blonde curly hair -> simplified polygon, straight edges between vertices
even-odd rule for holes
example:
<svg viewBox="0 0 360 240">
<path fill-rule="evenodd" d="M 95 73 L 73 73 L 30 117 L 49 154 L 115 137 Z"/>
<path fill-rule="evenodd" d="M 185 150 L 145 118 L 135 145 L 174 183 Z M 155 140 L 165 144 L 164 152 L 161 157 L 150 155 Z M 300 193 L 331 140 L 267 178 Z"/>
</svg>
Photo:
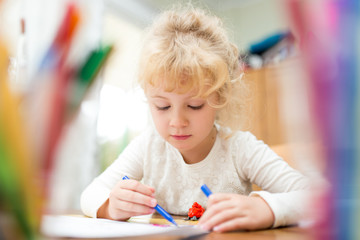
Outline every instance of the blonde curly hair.
<svg viewBox="0 0 360 240">
<path fill-rule="evenodd" d="M 240 129 L 242 125 L 244 105 L 242 96 L 246 95 L 246 86 L 242 78 L 242 69 L 239 62 L 237 47 L 229 41 L 228 33 L 219 18 L 203 10 L 189 6 L 168 10 L 159 15 L 148 30 L 144 40 L 144 45 L 140 57 L 140 64 L 138 82 L 146 93 L 147 86 L 160 87 L 169 92 L 184 93 L 195 89 L 198 93 L 197 97 L 207 98 L 211 93 L 216 93 L 218 102 L 208 102 L 213 107 L 218 108 L 216 122 L 220 125 L 236 130 Z"/>
</svg>

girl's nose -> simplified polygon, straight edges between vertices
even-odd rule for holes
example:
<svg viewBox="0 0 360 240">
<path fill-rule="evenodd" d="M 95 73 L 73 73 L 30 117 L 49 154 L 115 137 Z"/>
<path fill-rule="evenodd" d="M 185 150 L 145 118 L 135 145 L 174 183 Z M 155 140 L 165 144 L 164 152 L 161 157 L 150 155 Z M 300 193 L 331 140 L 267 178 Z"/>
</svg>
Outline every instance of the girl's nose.
<svg viewBox="0 0 360 240">
<path fill-rule="evenodd" d="M 173 111 L 171 115 L 170 124 L 171 127 L 175 127 L 177 128 L 184 127 L 188 125 L 188 121 L 185 115 L 182 111 Z"/>
</svg>

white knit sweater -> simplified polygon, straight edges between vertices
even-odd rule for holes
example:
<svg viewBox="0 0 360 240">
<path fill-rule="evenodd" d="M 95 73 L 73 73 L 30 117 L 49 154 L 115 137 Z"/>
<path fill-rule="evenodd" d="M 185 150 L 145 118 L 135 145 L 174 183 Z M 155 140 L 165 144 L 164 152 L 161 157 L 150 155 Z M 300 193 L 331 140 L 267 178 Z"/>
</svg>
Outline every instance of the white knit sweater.
<svg viewBox="0 0 360 240">
<path fill-rule="evenodd" d="M 112 188 L 125 175 L 132 179 L 141 180 L 144 184 L 154 187 L 158 204 L 172 214 L 181 215 L 186 215 L 189 209 L 195 201 L 206 207 L 207 199 L 200 189 L 202 184 L 206 184 L 214 193 L 219 192 L 236 193 L 246 195 L 258 194 L 266 201 L 273 211 L 275 218 L 274 227 L 287 225 L 296 223 L 305 211 L 305 193 L 309 186 L 309 180 L 297 171 L 293 169 L 264 143 L 256 139 L 251 133 L 238 131 L 229 138 L 222 137 L 229 134 L 227 129 L 217 126 L 218 132 L 214 145 L 207 157 L 199 163 L 186 165 L 179 151 L 164 140 L 152 127 L 133 140 L 114 162 L 83 191 L 81 198 L 81 208 L 85 215 L 95 217 L 99 208 L 107 199 Z M 261 187 L 264 191 L 252 192 L 252 182 Z"/>
</svg>

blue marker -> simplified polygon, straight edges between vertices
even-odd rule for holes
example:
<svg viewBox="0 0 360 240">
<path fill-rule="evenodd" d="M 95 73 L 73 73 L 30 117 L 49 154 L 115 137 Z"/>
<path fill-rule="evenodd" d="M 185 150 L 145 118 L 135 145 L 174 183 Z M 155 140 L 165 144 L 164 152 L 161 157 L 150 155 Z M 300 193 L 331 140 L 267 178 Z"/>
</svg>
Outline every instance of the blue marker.
<svg viewBox="0 0 360 240">
<path fill-rule="evenodd" d="M 201 189 L 206 196 L 209 197 L 212 193 L 210 189 L 208 188 L 206 184 L 203 184 L 201 187 Z"/>
<path fill-rule="evenodd" d="M 161 206 L 157 204 L 157 205 L 153 208 L 167 220 L 176 226 L 178 226 L 177 224 L 171 215 L 162 208 Z M 125 180 L 130 179 L 126 176 L 125 176 L 121 179 Z"/>
</svg>

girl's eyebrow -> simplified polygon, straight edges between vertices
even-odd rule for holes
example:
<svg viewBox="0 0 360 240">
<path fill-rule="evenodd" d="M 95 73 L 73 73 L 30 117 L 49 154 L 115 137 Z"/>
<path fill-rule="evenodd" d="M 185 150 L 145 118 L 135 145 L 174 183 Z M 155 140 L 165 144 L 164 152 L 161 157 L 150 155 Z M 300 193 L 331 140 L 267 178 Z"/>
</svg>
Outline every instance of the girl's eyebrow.
<svg viewBox="0 0 360 240">
<path fill-rule="evenodd" d="M 168 99 L 166 97 L 159 95 L 154 95 L 149 97 L 154 98 Z"/>
<path fill-rule="evenodd" d="M 168 100 L 168 98 L 164 96 L 160 95 L 150 95 L 151 98 L 158 98 L 166 100 Z M 193 98 L 195 97 L 191 96 L 186 99 L 188 100 L 200 100 L 197 98 Z"/>
</svg>

